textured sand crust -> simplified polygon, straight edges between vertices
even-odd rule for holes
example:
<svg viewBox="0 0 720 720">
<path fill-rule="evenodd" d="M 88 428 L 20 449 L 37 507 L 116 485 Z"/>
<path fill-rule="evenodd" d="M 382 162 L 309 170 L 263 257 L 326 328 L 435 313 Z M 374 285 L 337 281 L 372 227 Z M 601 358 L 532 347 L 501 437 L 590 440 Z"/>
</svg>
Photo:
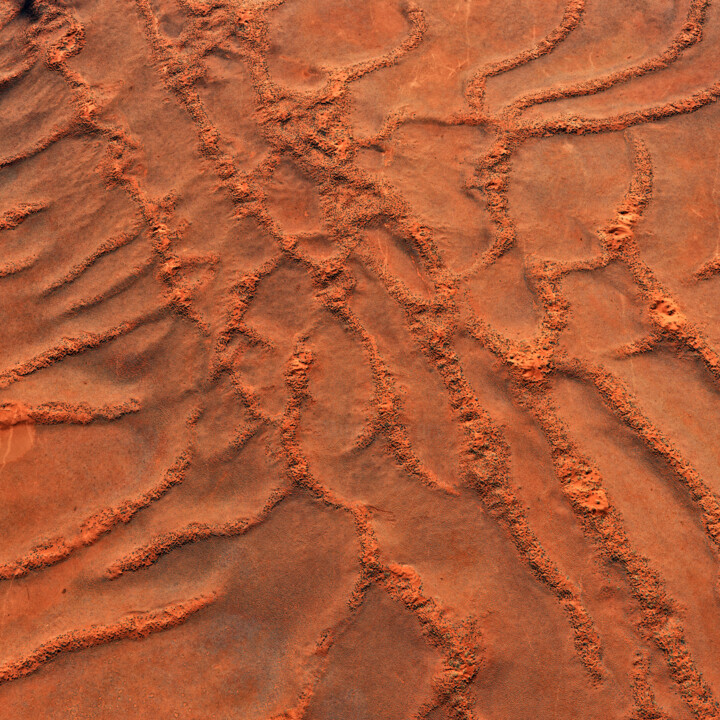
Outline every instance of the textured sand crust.
<svg viewBox="0 0 720 720">
<path fill-rule="evenodd" d="M 708 720 L 720 718 L 720 189 L 720 4 L 693 0 L 0 0 L 0 719 L 369 720 Z"/>
</svg>

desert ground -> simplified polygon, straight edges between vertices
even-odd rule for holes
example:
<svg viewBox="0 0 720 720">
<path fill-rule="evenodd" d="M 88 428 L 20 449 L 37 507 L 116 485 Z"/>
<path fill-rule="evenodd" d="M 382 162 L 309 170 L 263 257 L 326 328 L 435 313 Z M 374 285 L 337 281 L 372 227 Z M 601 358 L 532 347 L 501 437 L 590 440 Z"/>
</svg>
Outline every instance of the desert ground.
<svg viewBox="0 0 720 720">
<path fill-rule="evenodd" d="M 6 720 L 718 720 L 720 710 L 720 3 L 703 0 L 0 0 L 0 718 Z"/>
</svg>

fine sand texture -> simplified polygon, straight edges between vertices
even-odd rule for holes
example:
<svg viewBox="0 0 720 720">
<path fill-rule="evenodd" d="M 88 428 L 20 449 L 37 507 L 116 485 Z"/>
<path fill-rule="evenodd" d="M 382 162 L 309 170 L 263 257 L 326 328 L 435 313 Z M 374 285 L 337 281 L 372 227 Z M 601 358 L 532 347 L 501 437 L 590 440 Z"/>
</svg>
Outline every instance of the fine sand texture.
<svg viewBox="0 0 720 720">
<path fill-rule="evenodd" d="M 720 706 L 720 3 L 707 0 L 0 0 L 0 720 L 719 720 Z"/>
</svg>

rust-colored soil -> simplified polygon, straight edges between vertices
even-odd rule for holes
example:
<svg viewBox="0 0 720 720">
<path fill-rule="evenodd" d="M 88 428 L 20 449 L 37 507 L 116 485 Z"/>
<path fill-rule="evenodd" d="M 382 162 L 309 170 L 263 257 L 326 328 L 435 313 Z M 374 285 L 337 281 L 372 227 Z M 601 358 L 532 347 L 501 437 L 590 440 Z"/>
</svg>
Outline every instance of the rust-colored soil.
<svg viewBox="0 0 720 720">
<path fill-rule="evenodd" d="M 0 720 L 72 719 L 299 720 L 708 720 L 720 718 L 720 103 L 720 5 L 695 0 L 0 0 Z"/>
</svg>

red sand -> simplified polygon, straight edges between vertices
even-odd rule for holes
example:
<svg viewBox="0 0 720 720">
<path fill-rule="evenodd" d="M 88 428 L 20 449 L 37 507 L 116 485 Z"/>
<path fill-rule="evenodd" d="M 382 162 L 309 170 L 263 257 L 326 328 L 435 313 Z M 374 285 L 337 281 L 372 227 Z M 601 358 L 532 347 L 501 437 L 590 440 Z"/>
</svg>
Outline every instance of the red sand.
<svg viewBox="0 0 720 720">
<path fill-rule="evenodd" d="M 0 0 L 0 719 L 181 718 L 188 720 L 577 720 L 720 719 L 720 323 L 719 100 L 720 8 L 701 0 L 38 0 Z"/>
</svg>

